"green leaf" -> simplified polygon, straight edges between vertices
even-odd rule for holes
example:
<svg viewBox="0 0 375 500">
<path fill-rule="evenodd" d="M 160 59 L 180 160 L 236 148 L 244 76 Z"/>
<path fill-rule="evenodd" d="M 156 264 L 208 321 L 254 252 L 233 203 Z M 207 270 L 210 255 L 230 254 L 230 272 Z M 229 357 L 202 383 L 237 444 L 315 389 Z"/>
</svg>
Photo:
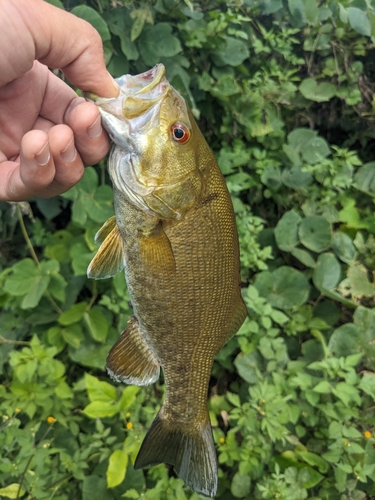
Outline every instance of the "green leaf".
<svg viewBox="0 0 375 500">
<path fill-rule="evenodd" d="M 264 170 L 262 173 L 261 178 L 262 183 L 266 185 L 269 188 L 276 191 L 277 190 L 281 187 L 281 171 L 279 167 L 277 166 L 272 165 L 268 165 Z"/>
<path fill-rule="evenodd" d="M 107 185 L 102 185 L 97 188 L 94 195 L 85 197 L 85 209 L 89 218 L 95 222 L 103 223 L 113 215 L 113 192 L 111 188 Z"/>
<path fill-rule="evenodd" d="M 103 401 L 93 401 L 86 406 L 81 412 L 90 418 L 102 418 L 111 417 L 118 413 L 118 406 L 114 403 Z"/>
<path fill-rule="evenodd" d="M 340 260 L 346 263 L 350 263 L 353 259 L 355 255 L 356 251 L 355 247 L 351 238 L 346 234 L 340 231 L 334 233 L 332 240 L 332 248 L 337 256 Z"/>
<path fill-rule="evenodd" d="M 266 298 L 272 306 L 281 309 L 291 309 L 299 306 L 305 303 L 309 297 L 310 288 L 307 280 L 303 274 L 295 269 L 288 266 L 282 266 L 271 272 L 265 272 L 259 273 L 256 277 L 254 285 L 262 296 Z"/>
<path fill-rule="evenodd" d="M 84 337 L 81 326 L 77 324 L 74 324 L 60 329 L 61 335 L 65 342 L 75 348 L 79 347 L 84 338 Z"/>
<path fill-rule="evenodd" d="M 295 166 L 296 178 L 301 186 L 304 184 L 308 184 L 311 182 L 307 176 L 307 173 L 300 171 L 299 175 L 297 167 L 301 167 L 301 159 L 310 165 L 314 165 L 318 163 L 323 159 L 330 154 L 330 149 L 325 139 L 317 136 L 317 132 L 308 129 L 298 128 L 288 134 L 288 145 L 283 146 L 284 151 Z"/>
<path fill-rule="evenodd" d="M 62 313 L 58 319 L 58 324 L 65 326 L 74 324 L 79 322 L 83 318 L 84 312 L 87 306 L 87 302 L 81 302 L 74 304 L 71 308 L 66 311 Z"/>
<path fill-rule="evenodd" d="M 319 137 L 315 137 L 306 144 L 301 152 L 302 157 L 304 161 L 310 165 L 314 165 L 317 164 L 330 154 L 330 149 L 327 142 L 323 138 Z M 307 172 L 303 174 L 307 177 Z"/>
<path fill-rule="evenodd" d="M 312 488 L 324 479 L 324 476 L 315 470 L 310 467 L 303 467 L 305 468 L 299 470 L 298 477 L 299 482 L 301 483 L 303 487 L 307 489 Z"/>
<path fill-rule="evenodd" d="M 276 243 L 280 250 L 284 251 L 289 252 L 299 243 L 298 232 L 298 226 L 301 220 L 301 218 L 296 212 L 292 211 L 287 211 L 281 218 L 278 222 L 275 228 L 274 232 Z"/>
<path fill-rule="evenodd" d="M 323 394 L 328 394 L 332 392 L 332 387 L 328 381 L 323 381 L 319 383 L 312 389 L 316 392 Z"/>
<path fill-rule="evenodd" d="M 22 488 L 20 488 L 20 484 L 16 483 L 12 483 L 2 488 L 0 488 L 0 496 L 13 499 L 21 498 L 25 493 L 25 490 Z"/>
<path fill-rule="evenodd" d="M 106 485 L 106 481 L 104 478 L 94 475 L 90 475 L 83 478 L 82 487 L 82 500 L 114 500 L 114 497 L 111 492 L 107 490 Z"/>
<path fill-rule="evenodd" d="M 311 100 L 317 102 L 322 102 L 329 101 L 336 93 L 336 87 L 328 82 L 319 83 L 313 78 L 308 78 L 303 80 L 299 87 L 300 92 L 306 99 Z"/>
<path fill-rule="evenodd" d="M 340 280 L 341 276 L 341 270 L 340 265 L 335 256 L 331 253 L 325 253 L 320 255 L 319 255 L 316 266 L 314 270 L 313 277 L 313 282 L 316 288 L 321 291 L 324 290 L 332 290 L 336 287 Z"/>
<path fill-rule="evenodd" d="M 222 50 L 216 51 L 212 53 L 212 59 L 215 65 L 220 66 L 230 65 L 231 66 L 238 66 L 244 62 L 249 56 L 248 45 L 244 42 L 238 39 L 228 36 L 226 39 L 226 47 Z"/>
<path fill-rule="evenodd" d="M 303 26 L 306 22 L 306 15 L 304 2 L 301 0 L 288 0 L 288 5 L 290 13 L 292 16 L 297 26 Z"/>
<path fill-rule="evenodd" d="M 28 294 L 32 290 L 34 286 L 34 281 L 38 274 L 38 270 L 36 264 L 31 258 L 27 258 L 20 261 L 13 266 L 11 275 L 6 281 L 3 290 L 8 293 L 15 296 L 20 296 Z"/>
<path fill-rule="evenodd" d="M 48 285 L 48 290 L 54 298 L 60 301 L 61 302 L 65 302 L 66 295 L 65 290 L 67 283 L 66 281 L 61 274 L 55 273 L 50 275 L 50 281 Z"/>
<path fill-rule="evenodd" d="M 111 39 L 110 32 L 109 32 L 107 24 L 97 11 L 90 7 L 86 5 L 81 5 L 74 7 L 71 11 L 71 13 L 85 20 L 91 24 L 99 33 L 103 41 L 103 42 L 107 41 Z"/>
<path fill-rule="evenodd" d="M 302 152 L 308 143 L 313 139 L 317 137 L 317 132 L 309 129 L 303 128 L 297 128 L 288 134 L 288 142 L 292 148 L 298 152 Z"/>
<path fill-rule="evenodd" d="M 361 390 L 372 397 L 374 400 L 375 398 L 375 374 L 370 372 L 364 374 L 361 379 L 358 387 Z"/>
<path fill-rule="evenodd" d="M 152 21 L 152 16 L 148 7 L 145 7 L 134 10 L 131 14 L 131 18 L 133 19 L 133 23 L 131 29 L 130 40 L 133 42 L 138 38 L 142 31 L 146 21 Z"/>
<path fill-rule="evenodd" d="M 160 57 L 171 57 L 179 53 L 182 49 L 179 41 L 172 33 L 172 26 L 166 23 L 158 23 L 153 26 L 145 28 L 138 40 L 138 45 L 141 56 L 145 64 L 149 66 L 153 66 L 159 61 Z"/>
<path fill-rule="evenodd" d="M 35 308 L 39 303 L 44 293 L 47 289 L 50 281 L 50 276 L 39 276 L 41 275 L 34 277 L 33 283 L 33 287 L 27 295 L 25 295 L 21 303 L 21 308 L 24 309 Z"/>
<path fill-rule="evenodd" d="M 248 496 L 250 492 L 251 485 L 251 481 L 249 476 L 247 475 L 243 475 L 238 472 L 237 471 L 233 477 L 231 485 L 231 494 L 237 498 L 243 498 Z"/>
<path fill-rule="evenodd" d="M 339 382 L 333 390 L 333 392 L 347 407 L 352 401 L 360 405 L 361 403 L 361 398 L 358 389 L 349 384 L 345 382 Z"/>
<path fill-rule="evenodd" d="M 113 345 L 114 341 L 108 342 L 104 344 L 99 345 L 90 338 L 88 338 L 83 341 L 78 349 L 70 350 L 69 354 L 71 359 L 75 362 L 87 367 L 103 370 L 105 366 L 107 356 L 109 351 Z"/>
<path fill-rule="evenodd" d="M 280 311 L 276 310 L 272 310 L 271 315 L 272 320 L 276 323 L 280 325 L 282 325 L 289 321 L 289 317 Z"/>
<path fill-rule="evenodd" d="M 338 467 L 335 467 L 335 476 L 336 482 L 335 486 L 340 493 L 341 493 L 345 490 L 348 476 L 347 473 Z"/>
<path fill-rule="evenodd" d="M 358 169 L 354 177 L 355 183 L 355 187 L 359 190 L 363 191 L 371 196 L 375 196 L 375 162 L 369 162 L 364 165 Z"/>
<path fill-rule="evenodd" d="M 302 244 L 310 250 L 319 253 L 325 250 L 330 246 L 331 240 L 331 227 L 329 222 L 324 217 L 318 216 L 311 216 L 303 219 L 299 226 L 299 237 Z"/>
<path fill-rule="evenodd" d="M 107 484 L 108 488 L 112 488 L 121 484 L 125 478 L 128 461 L 128 453 L 122 450 L 116 450 L 109 456 L 109 462 L 108 467 L 106 472 Z"/>
<path fill-rule="evenodd" d="M 133 386 L 129 386 L 129 387 L 124 388 L 122 393 L 118 404 L 119 408 L 119 410 L 126 412 L 133 404 L 136 398 L 136 396 L 140 390 L 140 387 Z"/>
<path fill-rule="evenodd" d="M 320 472 L 324 474 L 328 471 L 329 467 L 328 463 L 322 458 L 318 455 L 314 453 L 307 451 L 297 451 L 297 456 L 302 460 L 310 465 L 310 466 L 317 467 Z"/>
<path fill-rule="evenodd" d="M 239 375 L 249 384 L 254 384 L 258 381 L 258 377 L 260 361 L 260 357 L 257 351 L 253 351 L 245 355 L 241 353 L 235 358 L 234 363 Z"/>
<path fill-rule="evenodd" d="M 360 344 L 359 339 L 360 335 L 358 329 L 356 325 L 352 323 L 346 323 L 335 330 L 331 336 L 328 345 L 329 349 L 338 356 L 345 356 L 356 353 L 360 350 Z"/>
<path fill-rule="evenodd" d="M 74 272 L 76 276 L 86 275 L 88 266 L 95 255 L 97 251 L 90 251 L 85 243 L 81 242 L 77 242 L 76 244 L 72 245 L 70 253 L 72 258 L 72 267 Z"/>
<path fill-rule="evenodd" d="M 111 75 L 115 78 L 117 78 L 123 75 L 124 74 L 128 74 L 129 72 L 129 63 L 127 59 L 123 53 L 119 53 L 117 54 L 113 54 L 108 65 L 107 64 L 107 69 Z"/>
<path fill-rule="evenodd" d="M 290 169 L 287 168 L 282 171 L 281 180 L 284 185 L 293 189 L 301 189 L 311 183 L 313 179 L 311 174 L 307 172 L 303 172 L 298 166 L 294 166 Z"/>
<path fill-rule="evenodd" d="M 371 35 L 371 25 L 369 20 L 365 12 L 355 7 L 349 7 L 346 9 L 350 26 L 356 31 L 362 35 L 370 37 Z"/>
<path fill-rule="evenodd" d="M 293 250 L 292 248 L 291 254 L 294 257 L 300 262 L 307 267 L 312 268 L 314 268 L 316 264 L 314 259 L 309 252 L 303 249 L 298 248 L 294 248 Z"/>
<path fill-rule="evenodd" d="M 97 378 L 85 372 L 85 383 L 89 398 L 91 402 L 104 402 L 113 403 L 116 399 L 116 391 L 115 387 L 106 382 L 98 380 Z"/>
<path fill-rule="evenodd" d="M 375 288 L 374 284 L 369 281 L 368 276 L 368 270 L 360 263 L 355 261 L 351 263 L 347 272 L 347 277 L 350 283 L 350 290 L 353 296 L 357 298 L 368 297 L 372 297 L 375 292 Z"/>
<path fill-rule="evenodd" d="M 89 332 L 93 339 L 99 342 L 104 342 L 107 337 L 109 329 L 109 324 L 106 318 L 102 312 L 98 307 L 95 306 L 88 311 L 89 312 L 84 312 L 83 317 L 86 326 Z"/>
</svg>

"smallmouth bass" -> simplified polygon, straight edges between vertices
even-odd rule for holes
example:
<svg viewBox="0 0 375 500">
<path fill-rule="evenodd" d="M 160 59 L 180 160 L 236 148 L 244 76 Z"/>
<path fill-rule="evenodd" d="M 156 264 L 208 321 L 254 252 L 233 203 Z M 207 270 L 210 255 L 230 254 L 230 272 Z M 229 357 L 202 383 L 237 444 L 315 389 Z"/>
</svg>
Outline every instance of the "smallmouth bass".
<svg viewBox="0 0 375 500">
<path fill-rule="evenodd" d="M 214 157 L 183 98 L 167 81 L 164 66 L 160 64 L 138 76 L 126 75 L 117 79 L 121 89 L 118 98 L 107 99 L 88 94 L 87 98 L 99 106 L 103 124 L 114 143 L 108 162 L 108 170 L 113 184 L 115 215 L 97 232 L 96 241 L 102 243 L 88 270 L 88 276 L 97 279 L 110 277 L 124 269 L 134 313 L 127 328 L 110 351 L 107 360 L 107 370 L 115 380 L 129 384 L 146 385 L 156 382 L 162 367 L 166 388 L 165 400 L 143 442 L 135 463 L 135 469 L 164 462 L 173 465 L 176 472 L 193 491 L 213 497 L 217 490 L 217 461 L 207 406 L 207 392 L 214 356 L 237 331 L 246 317 L 246 308 L 240 292 L 239 257 L 238 238 L 232 204 L 225 182 Z"/>
</svg>

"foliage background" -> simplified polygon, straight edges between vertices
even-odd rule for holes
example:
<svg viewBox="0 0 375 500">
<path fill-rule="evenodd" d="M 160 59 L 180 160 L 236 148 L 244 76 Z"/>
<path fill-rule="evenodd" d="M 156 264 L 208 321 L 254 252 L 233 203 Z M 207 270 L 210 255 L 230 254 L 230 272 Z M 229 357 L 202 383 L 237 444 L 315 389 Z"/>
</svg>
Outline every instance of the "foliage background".
<svg viewBox="0 0 375 500">
<path fill-rule="evenodd" d="M 149 3 L 129 0 L 52 1 L 92 23 L 102 35 L 108 68 L 114 76 L 141 72 L 161 61 L 166 65 L 170 82 L 184 94 L 217 158 L 233 198 L 240 236 L 243 291 L 250 315 L 239 332 L 216 357 L 209 393 L 209 405 L 220 467 L 218 498 L 361 500 L 375 498 L 375 324 L 374 305 L 375 219 L 372 211 L 375 192 L 374 134 L 374 80 L 375 2 L 371 0 L 236 0 L 222 1 L 158 0 Z M 117 386 L 104 372 L 105 356 L 132 314 L 123 275 L 98 282 L 86 279 L 86 267 L 97 249 L 92 236 L 113 212 L 111 189 L 104 164 L 87 168 L 83 180 L 65 195 L 49 200 L 35 199 L 29 204 L 0 204 L 0 304 L 0 379 L 0 498 L 110 500 L 124 498 L 198 500 L 165 465 L 135 472 L 132 465 L 141 441 L 160 404 L 164 389 L 162 381 L 148 388 Z"/>
</svg>

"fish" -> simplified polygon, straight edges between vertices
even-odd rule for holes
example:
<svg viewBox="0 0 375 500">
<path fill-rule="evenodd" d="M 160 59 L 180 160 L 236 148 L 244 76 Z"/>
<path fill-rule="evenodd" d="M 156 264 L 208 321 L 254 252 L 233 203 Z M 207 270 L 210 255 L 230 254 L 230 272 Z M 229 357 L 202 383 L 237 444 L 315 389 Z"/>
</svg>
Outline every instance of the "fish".
<svg viewBox="0 0 375 500">
<path fill-rule="evenodd" d="M 86 98 L 98 105 L 103 124 L 113 143 L 108 162 L 108 172 L 113 185 L 115 216 L 111 217 L 97 233 L 95 240 L 101 244 L 87 271 L 88 278 L 98 279 L 108 278 L 124 270 L 134 314 L 107 356 L 107 371 L 118 382 L 143 386 L 157 382 L 162 368 L 166 389 L 164 401 L 141 446 L 134 465 L 137 469 L 161 463 L 170 464 L 191 490 L 209 497 L 215 496 L 218 482 L 217 459 L 207 405 L 208 388 L 214 357 L 225 343 L 238 331 L 248 312 L 241 295 L 239 246 L 233 205 L 224 179 L 213 154 L 202 134 L 185 100 L 167 80 L 165 66 L 158 64 L 153 68 L 136 76 L 126 75 L 116 79 L 121 89 L 118 98 L 103 98 L 87 93 Z"/>
</svg>

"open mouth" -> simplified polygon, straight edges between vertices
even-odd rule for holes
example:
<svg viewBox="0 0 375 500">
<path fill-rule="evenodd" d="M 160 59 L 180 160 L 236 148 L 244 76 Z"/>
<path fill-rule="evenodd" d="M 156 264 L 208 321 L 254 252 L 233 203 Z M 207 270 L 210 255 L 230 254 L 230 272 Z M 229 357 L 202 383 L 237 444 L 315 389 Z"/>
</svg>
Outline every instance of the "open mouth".
<svg viewBox="0 0 375 500">
<path fill-rule="evenodd" d="M 88 92 L 84 94 L 86 99 L 93 102 L 102 110 L 119 118 L 123 118 L 130 120 L 140 117 L 148 111 L 164 97 L 169 88 L 169 84 L 166 78 L 166 71 L 163 64 L 157 64 L 155 67 L 141 74 L 133 76 L 131 75 L 124 75 L 116 79 L 120 87 L 120 93 L 118 97 L 114 98 L 101 98 L 94 94 Z"/>
</svg>

